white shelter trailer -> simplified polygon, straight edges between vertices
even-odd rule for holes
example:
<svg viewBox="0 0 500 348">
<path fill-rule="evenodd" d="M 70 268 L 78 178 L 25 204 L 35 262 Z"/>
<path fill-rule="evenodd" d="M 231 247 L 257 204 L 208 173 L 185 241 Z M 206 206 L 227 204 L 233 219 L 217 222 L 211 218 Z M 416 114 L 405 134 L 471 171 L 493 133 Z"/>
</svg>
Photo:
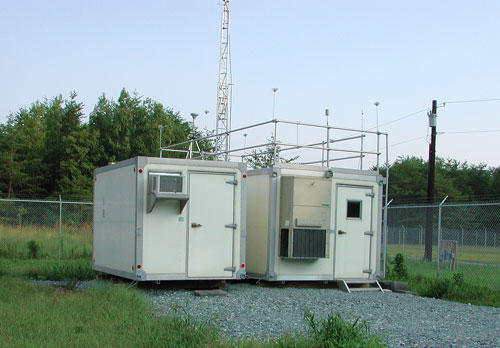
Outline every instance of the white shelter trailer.
<svg viewBox="0 0 500 348">
<path fill-rule="evenodd" d="M 93 269 L 99 271 L 139 281 L 160 280 L 240 279 L 245 277 L 245 246 L 246 164 L 225 162 L 143 157 L 137 157 L 96 169 L 94 175 L 94 194 Z"/>
<path fill-rule="evenodd" d="M 382 201 L 384 178 L 376 171 L 331 168 L 316 166 L 278 163 L 274 167 L 249 171 L 247 183 L 247 265 L 246 269 L 249 277 L 272 281 L 342 280 L 356 282 L 361 282 L 378 279 L 381 273 Z"/>
</svg>

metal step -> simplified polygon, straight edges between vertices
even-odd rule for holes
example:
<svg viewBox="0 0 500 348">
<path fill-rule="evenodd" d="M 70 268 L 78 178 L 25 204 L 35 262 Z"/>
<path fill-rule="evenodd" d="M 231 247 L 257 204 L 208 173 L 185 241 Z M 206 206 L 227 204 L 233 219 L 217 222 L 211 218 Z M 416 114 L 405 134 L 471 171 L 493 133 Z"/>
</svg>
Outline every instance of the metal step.
<svg viewBox="0 0 500 348">
<path fill-rule="evenodd" d="M 384 291 L 380 284 L 377 280 L 370 280 L 348 279 L 341 279 L 337 281 L 339 288 L 348 293 L 357 292 L 379 291 L 384 293 Z M 349 287 L 349 284 L 363 285 L 367 285 L 367 287 Z M 376 284 L 376 287 L 370 287 L 370 285 L 373 285 Z"/>
<path fill-rule="evenodd" d="M 353 292 L 364 292 L 375 291 L 379 292 L 380 290 L 381 289 L 377 288 L 371 287 L 373 288 L 350 288 L 350 291 Z"/>
</svg>

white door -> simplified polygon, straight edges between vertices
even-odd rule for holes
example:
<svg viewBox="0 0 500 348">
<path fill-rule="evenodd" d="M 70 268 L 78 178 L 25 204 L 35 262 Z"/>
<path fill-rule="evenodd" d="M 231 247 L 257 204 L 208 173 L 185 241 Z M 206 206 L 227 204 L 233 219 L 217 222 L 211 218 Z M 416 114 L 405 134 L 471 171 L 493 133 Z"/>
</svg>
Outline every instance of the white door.
<svg viewBox="0 0 500 348">
<path fill-rule="evenodd" d="M 372 189 L 368 188 L 344 186 L 337 186 L 336 215 L 335 268 L 335 278 L 340 279 L 367 279 L 370 275 L 371 242 L 372 224 L 372 202 L 373 196 Z"/>
<path fill-rule="evenodd" d="M 234 273 L 230 270 L 233 266 L 233 239 L 234 229 L 226 226 L 234 223 L 233 211 L 234 203 L 234 192 L 235 186 L 231 183 L 236 179 L 231 175 L 222 175 L 202 173 L 191 173 L 189 177 L 189 206 L 188 235 L 188 277 L 205 278 L 218 278 L 231 277 Z"/>
</svg>

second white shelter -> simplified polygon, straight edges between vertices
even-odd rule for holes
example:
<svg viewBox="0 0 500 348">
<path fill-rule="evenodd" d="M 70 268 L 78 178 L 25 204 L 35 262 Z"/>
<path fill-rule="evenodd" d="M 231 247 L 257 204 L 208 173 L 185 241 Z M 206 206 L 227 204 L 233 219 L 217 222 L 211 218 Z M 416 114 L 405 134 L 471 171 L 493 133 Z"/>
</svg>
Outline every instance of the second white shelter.
<svg viewBox="0 0 500 348">
<path fill-rule="evenodd" d="M 272 281 L 346 280 L 363 281 L 376 280 L 381 274 L 382 201 L 384 178 L 376 171 L 344 169 L 315 166 L 278 163 L 274 167 L 249 171 L 247 183 L 247 273 L 249 277 Z"/>
</svg>

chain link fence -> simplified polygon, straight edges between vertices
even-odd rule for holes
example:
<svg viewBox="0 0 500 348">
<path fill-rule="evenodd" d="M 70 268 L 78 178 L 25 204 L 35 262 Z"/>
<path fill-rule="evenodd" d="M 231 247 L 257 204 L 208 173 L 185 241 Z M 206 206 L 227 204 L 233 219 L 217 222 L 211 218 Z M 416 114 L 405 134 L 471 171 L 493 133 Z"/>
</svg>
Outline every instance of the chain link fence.
<svg viewBox="0 0 500 348">
<path fill-rule="evenodd" d="M 438 275 L 450 276 L 456 273 L 462 273 L 465 279 L 474 283 L 500 289 L 500 203 L 473 203 L 468 204 L 450 204 L 419 206 L 389 206 L 387 222 L 387 256 L 394 257 L 398 252 L 406 257 L 410 273 L 419 273 L 425 275 Z M 432 263 L 423 261 L 425 250 L 426 216 L 428 209 L 432 212 L 433 222 Z"/>
<path fill-rule="evenodd" d="M 387 253 L 389 260 L 399 253 L 405 255 L 410 273 L 428 275 L 452 275 L 458 272 L 463 274 L 466 280 L 500 290 L 500 203 L 478 203 L 476 204 L 451 204 L 420 206 L 388 206 L 387 211 Z M 0 257 L 13 258 L 90 258 L 92 253 L 92 203 L 57 200 L 26 200 L 0 199 Z M 432 211 L 433 221 L 433 234 L 432 263 L 423 261 L 425 250 L 425 236 L 426 216 L 428 208 Z"/>
<path fill-rule="evenodd" d="M 77 202 L 58 200 L 28 200 L 0 199 L 0 257 L 13 258 L 87 258 L 92 256 L 92 202 Z"/>
</svg>

